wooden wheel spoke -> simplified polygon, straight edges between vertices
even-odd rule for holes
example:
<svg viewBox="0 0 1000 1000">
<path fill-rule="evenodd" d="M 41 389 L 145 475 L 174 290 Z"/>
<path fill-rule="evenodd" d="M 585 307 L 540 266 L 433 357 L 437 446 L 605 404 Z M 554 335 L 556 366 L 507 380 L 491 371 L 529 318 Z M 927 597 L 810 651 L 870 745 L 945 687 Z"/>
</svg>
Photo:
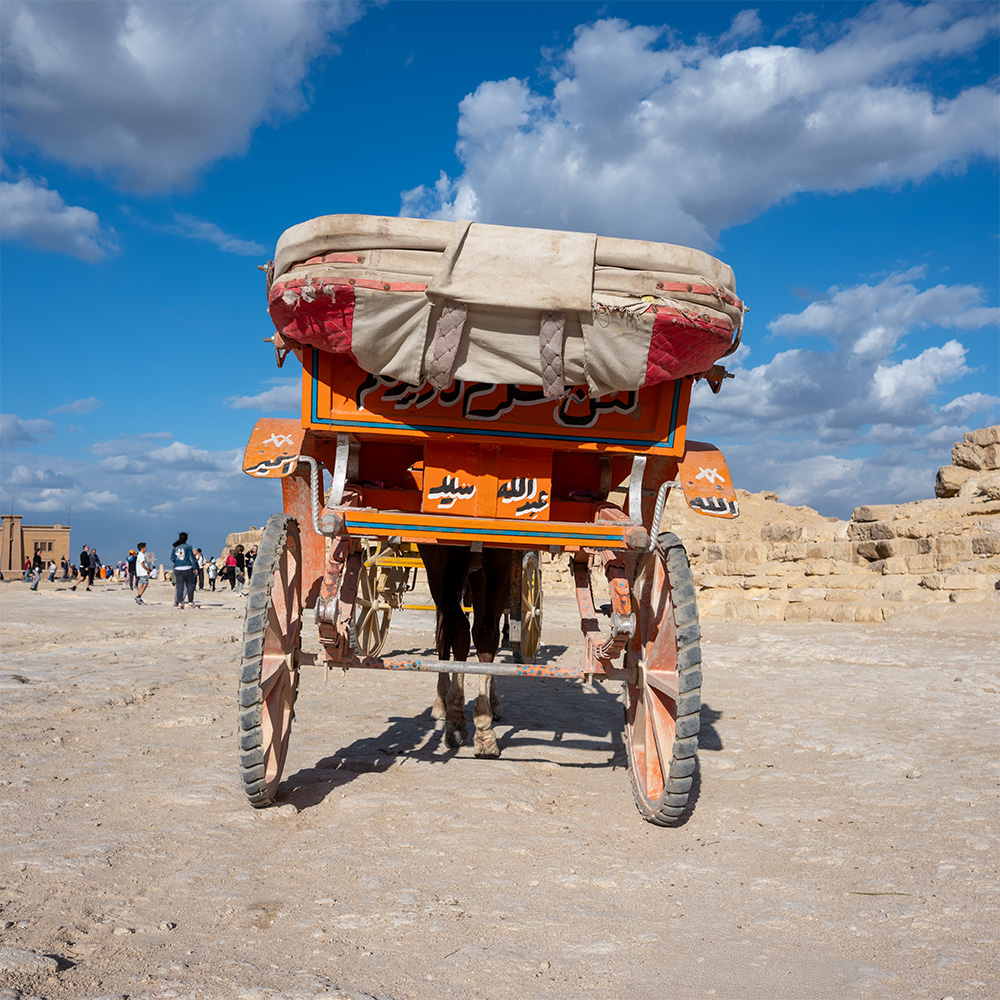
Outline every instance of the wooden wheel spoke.
<svg viewBox="0 0 1000 1000">
<path fill-rule="evenodd" d="M 651 671 L 646 672 L 647 685 L 676 703 L 679 693 L 679 678 L 676 671 Z"/>
<path fill-rule="evenodd" d="M 287 654 L 265 655 L 262 660 L 261 679 L 260 684 L 263 700 L 267 701 L 272 691 L 288 674 L 292 668 L 291 656 Z"/>
</svg>

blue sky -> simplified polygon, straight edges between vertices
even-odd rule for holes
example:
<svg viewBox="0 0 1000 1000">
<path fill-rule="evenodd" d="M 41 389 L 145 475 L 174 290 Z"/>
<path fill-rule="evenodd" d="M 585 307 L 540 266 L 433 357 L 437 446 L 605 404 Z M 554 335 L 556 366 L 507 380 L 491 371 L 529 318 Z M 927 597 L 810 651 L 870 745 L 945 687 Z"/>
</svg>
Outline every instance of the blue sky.
<svg viewBox="0 0 1000 1000">
<path fill-rule="evenodd" d="M 87 542 L 112 559 L 142 538 L 162 552 L 181 529 L 213 555 L 229 531 L 262 524 L 280 505 L 280 490 L 238 471 L 246 439 L 259 416 L 298 413 L 295 362 L 275 370 L 261 273 L 283 229 L 320 214 L 412 215 L 579 230 L 698 246 L 732 265 L 749 310 L 742 349 L 726 362 L 737 375 L 718 396 L 695 390 L 689 433 L 723 448 L 738 486 L 845 517 L 859 503 L 901 502 L 932 495 L 934 474 L 964 431 L 1000 421 L 1000 199 L 999 9 L 995 3 L 901 4 L 557 3 L 31 2 L 5 0 L 2 17 L 2 312 L 0 505 L 33 523 L 72 522 L 74 549 Z"/>
</svg>

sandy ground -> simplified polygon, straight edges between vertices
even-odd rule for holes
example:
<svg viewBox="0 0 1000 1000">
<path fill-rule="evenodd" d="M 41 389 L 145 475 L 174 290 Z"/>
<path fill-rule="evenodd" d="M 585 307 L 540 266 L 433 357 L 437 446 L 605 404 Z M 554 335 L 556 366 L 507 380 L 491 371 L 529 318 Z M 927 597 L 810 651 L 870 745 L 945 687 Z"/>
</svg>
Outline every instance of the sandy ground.
<svg viewBox="0 0 1000 1000">
<path fill-rule="evenodd" d="M 276 807 L 256 813 L 241 796 L 236 769 L 236 674 L 243 610 L 232 594 L 205 594 L 199 611 L 172 609 L 169 585 L 152 585 L 143 609 L 115 584 L 73 594 L 58 583 L 33 594 L 17 582 L 1 584 L 0 732 L 4 749 L 0 780 L 0 997 L 284 998 L 629 998 L 984 998 L 1000 996 L 997 624 L 972 607 L 921 608 L 882 625 L 704 625 L 705 682 L 696 806 L 684 826 L 667 830 L 644 824 L 633 806 L 625 765 L 618 689 L 532 680 L 500 682 L 505 710 L 499 762 L 445 750 L 429 716 L 434 677 L 305 669 L 285 780 Z M 571 599 L 547 594 L 543 654 L 576 658 L 581 647 Z M 396 650 L 426 650 L 432 638 L 430 614 L 410 611 L 395 616 L 389 644 Z"/>
</svg>

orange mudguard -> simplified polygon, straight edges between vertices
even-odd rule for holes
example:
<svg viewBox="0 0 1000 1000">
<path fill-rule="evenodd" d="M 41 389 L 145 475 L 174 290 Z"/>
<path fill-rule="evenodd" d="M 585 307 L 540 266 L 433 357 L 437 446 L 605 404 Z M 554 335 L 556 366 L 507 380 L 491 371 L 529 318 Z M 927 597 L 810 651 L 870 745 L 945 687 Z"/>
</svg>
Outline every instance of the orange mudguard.
<svg viewBox="0 0 1000 1000">
<path fill-rule="evenodd" d="M 245 473 L 255 478 L 285 478 L 295 471 L 306 433 L 299 420 L 283 418 L 263 418 L 256 423 L 245 452 L 242 469 Z"/>
<path fill-rule="evenodd" d="M 679 464 L 678 475 L 688 506 L 702 515 L 726 518 L 735 518 L 739 516 L 738 502 L 726 461 L 720 451 L 711 444 L 687 440 L 684 454 Z"/>
</svg>

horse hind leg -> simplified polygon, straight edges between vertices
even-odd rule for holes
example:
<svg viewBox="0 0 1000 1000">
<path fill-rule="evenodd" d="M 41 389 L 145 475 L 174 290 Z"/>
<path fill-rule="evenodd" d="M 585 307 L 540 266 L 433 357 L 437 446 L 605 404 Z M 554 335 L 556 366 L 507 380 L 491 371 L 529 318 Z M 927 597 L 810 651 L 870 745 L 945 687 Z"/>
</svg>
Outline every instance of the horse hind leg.
<svg viewBox="0 0 1000 1000">
<path fill-rule="evenodd" d="M 436 694 L 431 711 L 432 718 L 437 721 L 441 721 L 445 719 L 446 715 L 446 701 L 451 682 L 451 676 L 449 672 L 441 672 L 437 674 Z"/>
<path fill-rule="evenodd" d="M 479 693 L 475 705 L 473 718 L 475 727 L 474 742 L 475 757 L 488 758 L 497 758 L 501 755 L 493 728 L 494 714 L 492 706 L 495 695 L 495 689 L 494 678 L 490 675 L 480 675 Z"/>
<path fill-rule="evenodd" d="M 454 749 L 458 749 L 464 746 L 468 741 L 468 728 L 464 715 L 465 698 L 464 691 L 464 675 L 456 672 L 452 674 L 446 697 L 445 732 L 445 744 Z"/>
</svg>

